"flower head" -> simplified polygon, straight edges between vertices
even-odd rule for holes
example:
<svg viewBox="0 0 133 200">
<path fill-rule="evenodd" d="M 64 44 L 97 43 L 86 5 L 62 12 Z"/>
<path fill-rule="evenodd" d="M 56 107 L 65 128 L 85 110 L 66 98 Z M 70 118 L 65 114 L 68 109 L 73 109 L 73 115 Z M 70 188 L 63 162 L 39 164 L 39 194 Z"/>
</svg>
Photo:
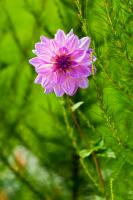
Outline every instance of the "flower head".
<svg viewBox="0 0 133 200">
<path fill-rule="evenodd" d="M 45 93 L 55 92 L 56 96 L 63 96 L 65 93 L 69 95 L 74 95 L 78 88 L 88 88 L 88 78 L 86 78 L 92 74 L 92 62 L 95 61 L 95 57 L 91 55 L 93 51 L 90 47 L 89 49 L 90 41 L 90 37 L 85 37 L 80 39 L 74 34 L 72 29 L 67 35 L 62 30 L 58 30 L 56 34 L 54 39 L 49 39 L 41 35 L 41 42 L 35 44 L 35 50 L 33 50 L 37 57 L 31 59 L 29 62 L 34 66 L 37 73 L 37 77 L 34 82 L 41 85 L 45 89 Z"/>
</svg>

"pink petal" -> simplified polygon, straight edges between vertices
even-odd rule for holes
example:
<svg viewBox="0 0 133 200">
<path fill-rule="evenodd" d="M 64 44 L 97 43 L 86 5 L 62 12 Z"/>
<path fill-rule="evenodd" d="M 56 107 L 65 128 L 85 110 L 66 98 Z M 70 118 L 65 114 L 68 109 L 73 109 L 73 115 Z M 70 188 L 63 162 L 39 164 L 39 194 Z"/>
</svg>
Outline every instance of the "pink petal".
<svg viewBox="0 0 133 200">
<path fill-rule="evenodd" d="M 87 56 L 83 58 L 81 58 L 83 59 L 79 61 L 79 64 L 83 66 L 88 66 L 92 64 L 92 62 Z"/>
<path fill-rule="evenodd" d="M 75 50 L 71 55 L 71 57 L 75 60 L 76 59 L 77 60 L 82 57 L 85 53 L 85 51 L 83 50 Z"/>
<path fill-rule="evenodd" d="M 98 59 L 94 56 L 93 55 L 93 60 L 92 58 L 93 62 L 94 62 Z"/>
<path fill-rule="evenodd" d="M 71 29 L 69 33 L 68 33 L 66 37 L 68 38 L 73 35 L 73 29 Z"/>
<path fill-rule="evenodd" d="M 51 73 L 50 72 L 53 65 L 51 64 L 44 64 L 42 65 L 38 66 L 40 67 L 36 67 L 36 72 L 39 73 L 43 74 L 47 73 Z"/>
<path fill-rule="evenodd" d="M 36 50 L 32 50 L 32 51 L 35 55 L 37 53 Z"/>
<path fill-rule="evenodd" d="M 82 78 L 78 80 L 77 81 L 77 86 L 79 86 L 81 88 L 87 88 L 89 83 L 89 82 L 87 78 Z"/>
<path fill-rule="evenodd" d="M 85 59 L 89 60 L 89 56 L 86 52 L 85 50 L 77 50 L 72 53 L 72 57 L 76 62 L 80 62 Z"/>
<path fill-rule="evenodd" d="M 70 72 L 69 70 L 69 75 L 74 78 L 78 78 L 87 77 L 91 75 L 91 68 L 83 66 L 75 66 L 77 67 L 73 67 L 71 70 Z"/>
<path fill-rule="evenodd" d="M 55 39 L 58 44 L 60 47 L 64 45 L 66 37 L 66 36 L 64 32 L 65 31 L 63 31 L 59 29 L 55 35 Z"/>
<path fill-rule="evenodd" d="M 69 50 L 71 52 L 78 48 L 79 40 L 77 36 L 73 35 L 71 35 L 66 41 L 66 46 Z"/>
<path fill-rule="evenodd" d="M 66 78 L 62 84 L 62 87 L 66 94 L 71 95 L 73 95 L 75 91 L 76 84 L 75 80 L 70 77 L 69 77 L 67 78 Z"/>
<path fill-rule="evenodd" d="M 42 42 L 46 44 L 48 44 L 50 41 L 50 39 L 44 36 L 40 36 L 41 43 Z"/>
<path fill-rule="evenodd" d="M 51 62 L 51 56 L 46 54 L 42 54 L 41 56 L 40 53 L 38 57 L 42 60 L 44 61 L 44 63 L 50 64 Z"/>
<path fill-rule="evenodd" d="M 46 87 L 44 91 L 46 95 L 47 94 L 53 92 L 53 88 L 49 87 Z"/>
<path fill-rule="evenodd" d="M 59 46 L 55 39 L 51 39 L 50 42 L 50 46 L 49 46 L 51 50 L 54 54 L 55 56 L 55 54 L 59 48 Z"/>
<path fill-rule="evenodd" d="M 35 80 L 34 82 L 37 84 L 41 84 L 42 80 L 42 75 L 38 75 Z"/>
<path fill-rule="evenodd" d="M 90 42 L 90 38 L 89 37 L 85 37 L 81 39 L 80 38 L 80 43 L 79 48 L 83 48 L 81 49 L 87 50 L 89 48 Z"/>
<path fill-rule="evenodd" d="M 68 49 L 66 47 L 62 47 L 58 49 L 57 53 L 58 55 L 67 54 L 69 53 Z"/>
<path fill-rule="evenodd" d="M 41 85 L 43 86 L 41 87 L 47 87 L 45 86 L 49 85 L 50 77 L 49 75 L 45 75 L 42 79 Z"/>
<path fill-rule="evenodd" d="M 54 91 L 56 95 L 56 96 L 61 97 L 59 96 L 63 96 L 64 92 L 61 86 L 62 85 L 56 84 L 58 85 L 54 86 Z"/>
<path fill-rule="evenodd" d="M 36 67 L 37 67 L 44 64 L 45 62 L 39 58 L 37 57 L 35 57 L 29 60 L 30 65 L 31 64 Z"/>
<path fill-rule="evenodd" d="M 62 84 L 62 83 L 66 78 L 67 74 L 65 72 L 61 71 L 56 71 L 55 74 L 55 82 L 58 84 Z"/>
<path fill-rule="evenodd" d="M 37 53 L 43 55 L 44 54 L 51 55 L 52 54 L 50 49 L 48 45 L 47 47 L 44 43 L 37 43 L 35 44 L 35 48 L 37 52 Z"/>
<path fill-rule="evenodd" d="M 50 71 L 48 71 L 45 73 L 43 75 L 42 83 L 41 83 L 43 87 L 48 88 L 53 88 L 55 85 L 55 73 L 53 73 L 53 72 L 49 70 Z"/>
<path fill-rule="evenodd" d="M 87 54 L 91 55 L 93 53 L 93 49 L 91 48 L 90 47 L 87 51 Z"/>
</svg>

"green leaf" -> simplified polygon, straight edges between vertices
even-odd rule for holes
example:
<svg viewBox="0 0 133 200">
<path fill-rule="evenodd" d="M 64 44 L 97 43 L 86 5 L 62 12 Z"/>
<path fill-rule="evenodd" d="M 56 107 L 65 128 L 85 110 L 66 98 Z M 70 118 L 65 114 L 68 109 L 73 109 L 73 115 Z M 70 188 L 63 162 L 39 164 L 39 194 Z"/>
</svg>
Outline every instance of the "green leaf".
<svg viewBox="0 0 133 200">
<path fill-rule="evenodd" d="M 103 147 L 104 143 L 103 140 L 101 140 L 98 145 L 93 147 L 90 149 L 84 149 L 79 152 L 79 153 L 82 159 L 83 158 L 90 156 L 92 153 L 92 152 L 97 151 L 100 149 L 101 149 L 105 148 Z"/>
<path fill-rule="evenodd" d="M 80 151 L 79 154 L 81 158 L 85 158 L 89 156 L 90 156 L 93 151 L 93 149 L 84 149 Z"/>
<path fill-rule="evenodd" d="M 113 153 L 112 149 L 108 148 L 110 149 L 105 150 L 103 153 L 99 153 L 98 156 L 108 158 L 116 158 L 116 156 L 114 152 Z"/>
<path fill-rule="evenodd" d="M 71 108 L 73 112 L 81 106 L 81 105 L 85 102 L 81 101 L 77 103 L 72 106 Z"/>
<path fill-rule="evenodd" d="M 97 146 L 95 146 L 90 149 L 84 149 L 79 152 L 79 153 L 81 157 L 81 158 L 85 158 L 91 155 L 92 153 L 92 152 L 100 150 L 104 150 L 103 151 L 102 153 L 98 153 L 99 156 L 101 157 L 116 158 L 116 156 L 114 152 L 113 153 L 112 149 L 108 148 L 107 150 L 106 147 L 104 145 L 104 141 L 102 140 L 97 144 L 95 145 Z"/>
</svg>

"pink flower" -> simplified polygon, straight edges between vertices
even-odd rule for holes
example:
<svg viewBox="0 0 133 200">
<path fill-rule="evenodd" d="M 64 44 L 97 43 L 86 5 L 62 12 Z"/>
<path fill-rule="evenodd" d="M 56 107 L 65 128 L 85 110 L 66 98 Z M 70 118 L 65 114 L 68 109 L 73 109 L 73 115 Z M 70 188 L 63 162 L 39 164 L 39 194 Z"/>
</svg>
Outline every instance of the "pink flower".
<svg viewBox="0 0 133 200">
<path fill-rule="evenodd" d="M 74 95 L 78 88 L 88 88 L 88 79 L 87 77 L 91 75 L 92 71 L 92 62 L 95 61 L 95 57 L 91 55 L 93 51 L 90 47 L 89 49 L 90 41 L 90 37 L 85 37 L 80 39 L 74 34 L 72 29 L 67 35 L 62 30 L 58 30 L 56 34 L 54 39 L 49 39 L 41 35 L 41 42 L 35 44 L 35 50 L 33 50 L 37 57 L 31 59 L 29 62 L 34 66 L 37 73 L 37 77 L 34 82 L 41 85 L 45 89 L 45 93 L 55 92 L 56 96 L 63 96 L 65 93 L 69 95 Z"/>
</svg>

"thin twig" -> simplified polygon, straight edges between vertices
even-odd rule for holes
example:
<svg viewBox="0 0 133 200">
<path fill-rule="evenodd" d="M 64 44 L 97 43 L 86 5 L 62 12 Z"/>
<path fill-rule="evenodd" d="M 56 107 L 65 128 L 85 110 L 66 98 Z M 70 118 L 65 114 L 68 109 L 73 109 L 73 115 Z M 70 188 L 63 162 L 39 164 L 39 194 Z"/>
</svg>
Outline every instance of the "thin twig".
<svg viewBox="0 0 133 200">
<path fill-rule="evenodd" d="M 91 174 L 87 168 L 85 163 L 83 159 L 83 158 L 80 157 L 79 152 L 79 151 L 76 138 L 73 134 L 73 130 L 69 123 L 66 111 L 64 104 L 64 103 L 61 102 L 61 103 L 63 110 L 63 115 L 67 130 L 67 132 L 69 136 L 70 140 L 71 139 L 73 147 L 75 150 L 80 159 L 81 166 L 82 166 L 85 172 L 88 177 L 93 183 L 95 186 L 96 187 L 97 187 L 97 183 L 96 181 Z"/>
<path fill-rule="evenodd" d="M 94 162 L 98 176 L 99 179 L 100 189 L 103 193 L 105 189 L 104 188 L 104 179 L 103 179 L 101 170 L 99 162 L 95 152 L 92 153 L 92 158 Z M 82 140 L 84 136 L 85 135 L 81 129 L 80 125 L 77 120 L 77 118 L 74 112 L 72 112 L 71 108 L 72 104 L 71 106 L 71 102 L 68 98 L 68 104 L 70 113 L 72 117 L 73 121 L 75 125 L 75 127 L 79 133 L 81 137 Z"/>
</svg>

